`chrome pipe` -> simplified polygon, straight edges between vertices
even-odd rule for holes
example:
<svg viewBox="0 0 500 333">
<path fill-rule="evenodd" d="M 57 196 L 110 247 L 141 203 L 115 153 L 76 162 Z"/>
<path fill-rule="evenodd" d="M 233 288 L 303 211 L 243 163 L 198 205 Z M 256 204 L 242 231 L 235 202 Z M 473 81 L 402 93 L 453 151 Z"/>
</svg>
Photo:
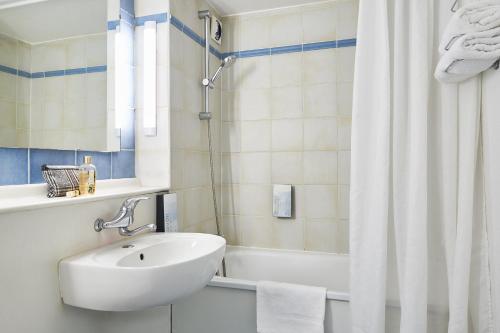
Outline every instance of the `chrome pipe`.
<svg viewBox="0 0 500 333">
<path fill-rule="evenodd" d="M 205 48 L 203 80 L 202 83 L 204 87 L 204 110 L 199 113 L 199 119 L 204 120 L 211 119 L 211 114 L 209 110 L 209 95 L 210 85 L 209 70 L 210 42 L 210 22 L 211 18 L 209 10 L 205 10 L 198 12 L 199 19 L 204 19 L 205 29 L 204 27 Z"/>
</svg>

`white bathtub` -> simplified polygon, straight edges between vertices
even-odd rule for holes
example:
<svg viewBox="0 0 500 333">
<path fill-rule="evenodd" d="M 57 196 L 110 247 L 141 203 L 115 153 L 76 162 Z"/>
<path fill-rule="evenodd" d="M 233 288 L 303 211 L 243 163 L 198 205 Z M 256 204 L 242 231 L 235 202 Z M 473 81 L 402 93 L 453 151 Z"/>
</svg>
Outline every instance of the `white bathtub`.
<svg viewBox="0 0 500 333">
<path fill-rule="evenodd" d="M 350 333 L 348 282 L 349 274 L 349 261 L 348 256 L 315 252 L 293 251 L 228 246 L 226 253 L 227 278 L 215 277 L 204 290 L 188 298 L 173 305 L 173 333 L 256 333 L 256 282 L 260 280 L 268 280 L 317 286 L 323 286 L 328 288 L 325 324 L 325 333 Z"/>
<path fill-rule="evenodd" d="M 256 333 L 256 282 L 260 280 L 268 280 L 328 287 L 327 297 L 325 320 L 325 333 L 351 333 L 348 285 L 349 275 L 349 256 L 314 252 L 278 250 L 228 246 L 226 252 L 227 278 L 214 277 L 207 287 L 198 293 L 173 305 L 172 328 L 174 333 Z M 431 304 L 429 308 L 428 325 L 428 333 L 447 333 L 447 313 L 436 309 Z M 396 302 L 390 302 L 386 310 L 386 333 L 399 333 L 400 309 Z"/>
</svg>

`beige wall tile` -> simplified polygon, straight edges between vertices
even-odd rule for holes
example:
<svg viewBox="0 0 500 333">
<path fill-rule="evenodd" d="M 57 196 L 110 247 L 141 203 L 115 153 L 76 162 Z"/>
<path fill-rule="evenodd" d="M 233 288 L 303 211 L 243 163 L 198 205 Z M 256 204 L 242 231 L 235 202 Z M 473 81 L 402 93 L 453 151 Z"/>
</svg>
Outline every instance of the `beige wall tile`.
<svg viewBox="0 0 500 333">
<path fill-rule="evenodd" d="M 303 148 L 303 121 L 300 119 L 285 119 L 281 120 L 272 120 L 272 151 L 301 151 Z"/>
<path fill-rule="evenodd" d="M 337 149 L 338 145 L 337 138 L 337 118 L 314 118 L 310 119 L 304 119 L 304 150 L 333 150 Z"/>
<path fill-rule="evenodd" d="M 303 152 L 273 152 L 272 155 L 272 184 L 302 184 L 303 180 Z"/>
<path fill-rule="evenodd" d="M 321 151 L 317 152 L 304 152 L 304 184 L 338 184 L 337 175 L 337 165 L 338 163 L 337 152 L 327 151 Z"/>
</svg>

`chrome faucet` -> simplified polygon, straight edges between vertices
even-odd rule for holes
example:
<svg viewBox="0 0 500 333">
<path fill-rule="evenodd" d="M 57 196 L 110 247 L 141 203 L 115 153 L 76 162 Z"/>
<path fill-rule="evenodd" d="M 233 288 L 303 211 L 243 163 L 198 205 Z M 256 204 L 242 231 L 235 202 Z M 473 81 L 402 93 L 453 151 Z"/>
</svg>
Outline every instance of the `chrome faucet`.
<svg viewBox="0 0 500 333">
<path fill-rule="evenodd" d="M 95 221 L 94 226 L 95 231 L 98 232 L 102 231 L 103 229 L 118 228 L 119 234 L 123 236 L 133 236 L 141 232 L 145 231 L 149 231 L 153 232 L 156 231 L 156 224 L 148 224 L 129 231 L 128 227 L 133 224 L 134 220 L 134 212 L 137 205 L 140 201 L 151 199 L 148 197 L 137 197 L 135 198 L 130 198 L 124 201 L 119 211 L 115 217 L 111 221 L 106 221 L 100 218 Z"/>
</svg>

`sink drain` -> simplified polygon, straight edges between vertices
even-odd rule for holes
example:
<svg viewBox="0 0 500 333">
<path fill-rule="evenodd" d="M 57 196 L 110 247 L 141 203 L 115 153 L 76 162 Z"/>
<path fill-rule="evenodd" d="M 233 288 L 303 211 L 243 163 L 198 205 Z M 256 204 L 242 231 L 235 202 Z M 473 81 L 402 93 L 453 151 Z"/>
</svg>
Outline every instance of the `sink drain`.
<svg viewBox="0 0 500 333">
<path fill-rule="evenodd" d="M 129 245 L 124 245 L 121 247 L 126 249 L 128 248 L 132 248 L 135 246 L 131 244 L 127 244 Z"/>
<path fill-rule="evenodd" d="M 141 261 L 144 260 L 144 254 L 141 253 L 139 257 Z"/>
</svg>

